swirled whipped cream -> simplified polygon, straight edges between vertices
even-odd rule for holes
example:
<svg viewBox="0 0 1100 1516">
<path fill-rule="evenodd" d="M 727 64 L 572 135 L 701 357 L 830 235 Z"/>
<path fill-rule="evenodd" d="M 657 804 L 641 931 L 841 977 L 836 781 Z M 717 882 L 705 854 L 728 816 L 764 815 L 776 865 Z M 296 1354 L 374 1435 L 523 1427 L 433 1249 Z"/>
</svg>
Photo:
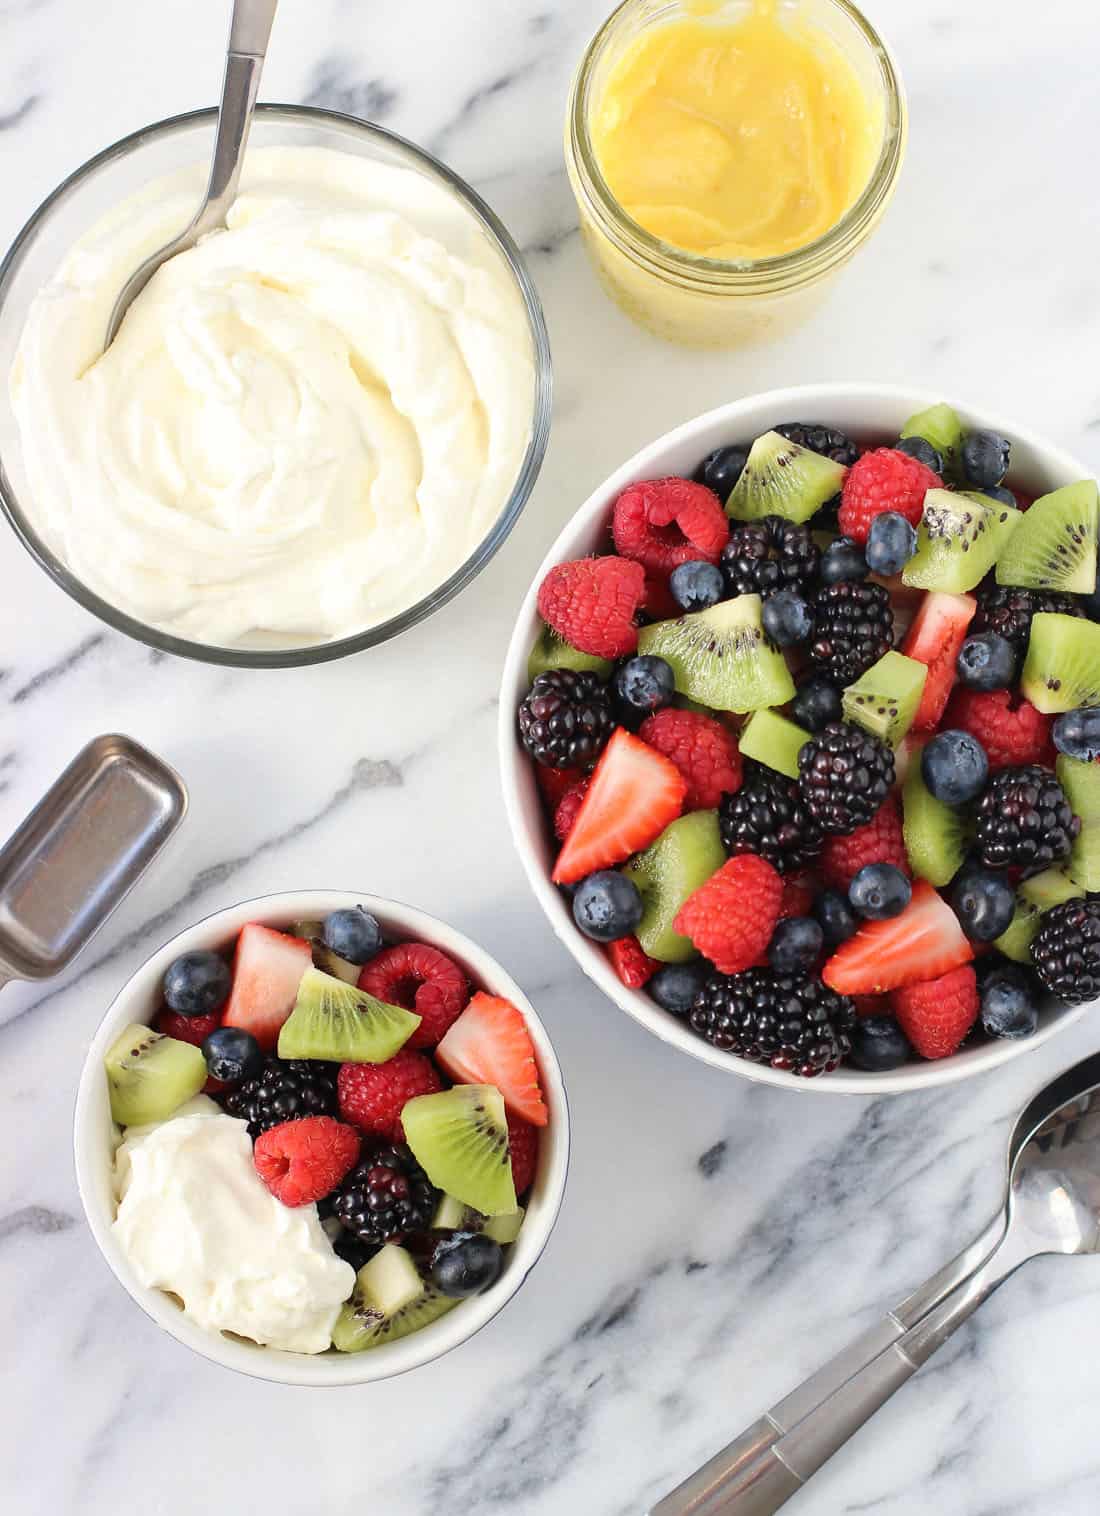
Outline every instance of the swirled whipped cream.
<svg viewBox="0 0 1100 1516">
<path fill-rule="evenodd" d="M 26 511 L 51 548 L 81 581 L 117 608 L 168 633 L 215 645 L 273 647 L 321 642 L 355 633 L 405 610 L 441 584 L 484 539 L 511 493 L 529 440 L 535 380 L 531 339 L 524 304 L 512 274 L 469 210 L 439 184 L 417 173 L 326 148 L 261 148 L 250 152 L 228 226 L 163 266 L 129 311 L 113 345 L 102 351 L 110 312 L 128 273 L 187 224 L 202 193 L 202 165 L 155 182 L 114 210 L 78 243 L 32 303 L 9 380 L 27 483 Z"/>
</svg>

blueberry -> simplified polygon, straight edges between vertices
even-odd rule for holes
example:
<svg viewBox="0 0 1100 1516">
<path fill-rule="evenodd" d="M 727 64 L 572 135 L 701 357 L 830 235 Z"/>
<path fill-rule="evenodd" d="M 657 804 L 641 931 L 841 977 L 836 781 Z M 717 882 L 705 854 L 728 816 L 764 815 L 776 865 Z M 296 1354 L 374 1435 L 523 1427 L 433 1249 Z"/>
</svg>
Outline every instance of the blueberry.
<svg viewBox="0 0 1100 1516">
<path fill-rule="evenodd" d="M 874 518 L 871 524 L 865 550 L 865 556 L 868 567 L 874 572 L 883 575 L 892 575 L 898 573 L 916 552 L 917 531 L 904 516 L 897 512 L 883 512 Z"/>
<path fill-rule="evenodd" d="M 1036 1031 L 1038 1024 L 1038 1011 L 1030 992 L 1026 976 L 1022 974 L 1015 975 L 998 971 L 990 975 L 984 983 L 981 996 L 981 1020 L 984 1031 L 991 1037 L 1013 1039 L 1030 1036 Z"/>
<path fill-rule="evenodd" d="M 972 940 L 980 942 L 991 942 L 1006 930 L 1014 915 L 1016 902 L 1015 891 L 1004 876 L 987 870 L 963 870 L 952 890 L 951 904 L 967 936 Z"/>
<path fill-rule="evenodd" d="M 171 963 L 163 977 L 163 995 L 170 1010 L 185 1016 L 204 1016 L 216 1013 L 227 999 L 231 985 L 231 971 L 225 960 L 214 952 L 200 950 L 186 953 Z"/>
<path fill-rule="evenodd" d="M 1053 740 L 1057 749 L 1069 757 L 1090 763 L 1100 757 L 1100 707 L 1087 707 L 1070 711 L 1058 716 L 1053 725 Z"/>
<path fill-rule="evenodd" d="M 480 1233 L 456 1232 L 437 1243 L 431 1258 L 430 1271 L 431 1281 L 443 1295 L 453 1298 L 465 1298 L 482 1292 L 494 1284 L 501 1272 L 503 1256 L 500 1244 Z"/>
<path fill-rule="evenodd" d="M 935 798 L 950 806 L 960 805 L 976 797 L 984 787 L 988 774 L 988 760 L 984 750 L 974 737 L 962 730 L 950 729 L 938 734 L 927 743 L 921 754 L 921 773 L 926 787 Z"/>
<path fill-rule="evenodd" d="M 378 922 L 361 905 L 353 908 L 337 910 L 329 915 L 324 921 L 322 929 L 323 944 L 339 957 L 354 964 L 364 964 L 376 955 L 382 947 L 382 934 Z"/>
<path fill-rule="evenodd" d="M 794 590 L 786 589 L 772 594 L 764 603 L 762 611 L 762 623 L 765 634 L 779 647 L 787 647 L 808 639 L 813 629 L 813 619 L 808 604 Z"/>
<path fill-rule="evenodd" d="M 913 1055 L 911 1045 L 893 1017 L 858 1017 L 850 1033 L 851 1045 L 849 1060 L 856 1068 L 871 1072 L 886 1072 L 907 1063 Z"/>
<path fill-rule="evenodd" d="M 831 723 L 842 720 L 842 702 L 840 692 L 826 678 L 814 677 L 807 680 L 797 691 L 791 703 L 791 714 L 797 724 L 813 732 L 818 732 Z"/>
<path fill-rule="evenodd" d="M 848 895 L 850 904 L 859 915 L 869 920 L 883 920 L 899 915 L 910 902 L 912 891 L 910 881 L 898 867 L 885 863 L 874 863 L 863 866 L 854 876 L 849 886 Z"/>
<path fill-rule="evenodd" d="M 614 678 L 614 690 L 620 710 L 630 722 L 646 716 L 670 703 L 675 692 L 675 682 L 672 669 L 664 659 L 651 655 L 641 655 L 627 660 L 617 671 Z"/>
<path fill-rule="evenodd" d="M 861 548 L 847 537 L 839 537 L 825 549 L 821 559 L 819 574 L 822 583 L 828 585 L 840 582 L 857 582 L 865 579 L 869 570 L 866 558 Z"/>
<path fill-rule="evenodd" d="M 824 945 L 824 933 L 820 923 L 808 917 L 792 917 L 780 921 L 774 931 L 768 947 L 768 962 L 779 973 L 792 974 L 807 973 L 815 967 Z"/>
<path fill-rule="evenodd" d="M 648 982 L 648 991 L 659 1006 L 672 1014 L 682 1017 L 687 1016 L 697 995 L 708 977 L 708 970 L 703 963 L 695 961 L 682 964 L 671 964 L 658 970 Z"/>
<path fill-rule="evenodd" d="M 981 492 L 986 497 L 1014 508 L 1018 508 L 1018 502 L 1014 492 L 1001 485 L 988 485 L 983 488 Z"/>
<path fill-rule="evenodd" d="M 695 478 L 714 491 L 724 503 L 740 478 L 748 458 L 748 449 L 737 446 L 723 446 L 715 449 L 705 457 L 696 472 Z"/>
<path fill-rule="evenodd" d="M 238 1083 L 259 1074 L 263 1066 L 263 1054 L 255 1037 L 245 1030 L 230 1026 L 214 1028 L 203 1041 L 201 1049 L 210 1076 L 225 1083 Z"/>
<path fill-rule="evenodd" d="M 676 603 L 687 613 L 706 609 L 716 604 L 725 593 L 724 578 L 718 567 L 706 561 L 689 561 L 676 567 L 669 577 L 669 590 Z"/>
<path fill-rule="evenodd" d="M 573 913 L 576 924 L 585 935 L 599 942 L 609 942 L 631 934 L 641 920 L 643 905 L 640 893 L 632 882 L 623 875 L 613 870 L 603 870 L 590 875 L 580 883 L 573 898 Z"/>
<path fill-rule="evenodd" d="M 962 468 L 968 482 L 979 489 L 999 485 L 1008 471 L 1010 456 L 1010 443 L 1003 437 L 992 431 L 980 429 L 968 433 L 963 439 L 960 453 Z"/>
<path fill-rule="evenodd" d="M 942 477 L 944 469 L 944 461 L 940 452 L 924 438 L 914 436 L 899 440 L 895 446 L 896 450 L 911 456 Z"/>
<path fill-rule="evenodd" d="M 964 640 L 956 659 L 956 668 L 960 681 L 974 690 L 988 691 L 1006 688 L 1014 683 L 1016 676 L 1016 653 L 1011 643 L 1001 635 L 990 632 L 973 634 Z"/>
<path fill-rule="evenodd" d="M 859 922 L 846 897 L 838 891 L 829 889 L 819 894 L 813 903 L 813 913 L 823 930 L 825 941 L 829 947 L 837 947 L 857 932 Z"/>
</svg>

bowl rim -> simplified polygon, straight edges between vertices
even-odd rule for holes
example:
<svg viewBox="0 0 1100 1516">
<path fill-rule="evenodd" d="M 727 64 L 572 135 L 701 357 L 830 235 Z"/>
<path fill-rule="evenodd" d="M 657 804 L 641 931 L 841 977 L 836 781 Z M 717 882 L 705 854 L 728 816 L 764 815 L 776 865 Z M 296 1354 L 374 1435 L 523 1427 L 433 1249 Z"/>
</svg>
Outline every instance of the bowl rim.
<svg viewBox="0 0 1100 1516">
<path fill-rule="evenodd" d="M 541 562 L 517 612 L 502 671 L 497 731 L 502 790 L 512 838 L 529 882 L 552 929 L 585 974 L 616 1005 L 663 1042 L 721 1072 L 791 1091 L 868 1096 L 938 1088 L 985 1073 L 1038 1047 L 1080 1019 L 1090 1006 L 1061 1008 L 1029 1039 L 995 1041 L 939 1061 L 926 1061 L 887 1073 L 869 1073 L 846 1068 L 809 1080 L 719 1051 L 640 991 L 627 989 L 618 979 L 600 946 L 583 938 L 529 838 L 526 814 L 534 786 L 534 774 L 515 737 L 514 712 L 527 687 L 526 662 L 539 622 L 536 603 L 538 586 L 552 565 L 578 556 L 580 541 L 589 537 L 617 494 L 629 483 L 666 472 L 661 461 L 671 450 L 713 427 L 734 427 L 743 416 L 774 410 L 773 424 L 799 414 L 818 416 L 828 425 L 830 405 L 841 402 L 891 401 L 907 416 L 944 400 L 964 416 L 981 417 L 979 424 L 994 428 L 1042 456 L 1052 473 L 1064 474 L 1066 481 L 1093 477 L 1093 472 L 1068 453 L 1042 440 L 1032 430 L 942 393 L 890 383 L 841 381 L 771 389 L 730 401 L 683 422 L 641 448 L 597 485 L 558 533 Z"/>
<path fill-rule="evenodd" d="M 568 1174 L 571 1140 L 570 1114 L 562 1071 L 547 1030 L 525 993 L 496 959 L 461 932 L 418 908 L 364 891 L 305 889 L 257 896 L 220 909 L 178 932 L 154 952 L 130 975 L 108 1006 L 88 1047 L 78 1083 L 73 1122 L 73 1144 L 77 1186 L 88 1227 L 104 1261 L 128 1295 L 155 1324 L 180 1343 L 211 1362 L 249 1377 L 277 1383 L 321 1387 L 377 1383 L 436 1361 L 474 1336 L 510 1303 L 540 1259 L 558 1219 Z M 350 904 L 362 904 L 405 940 L 425 940 L 458 957 L 484 988 L 511 1000 L 522 1012 L 532 1036 L 551 1122 L 540 1132 L 539 1215 L 525 1219 L 522 1254 L 513 1253 L 499 1283 L 482 1296 L 463 1301 L 460 1308 L 415 1333 L 374 1350 L 357 1354 L 301 1354 L 234 1341 L 192 1323 L 162 1291 L 141 1285 L 111 1233 L 113 1218 L 96 1194 L 103 1177 L 97 1135 L 103 1116 L 102 1056 L 120 1029 L 132 1020 L 145 1021 L 152 1012 L 154 991 L 168 963 L 183 951 L 225 941 L 248 920 L 271 922 L 311 918 Z"/>
<path fill-rule="evenodd" d="M 360 652 L 396 637 L 447 604 L 488 564 L 512 531 L 537 481 L 549 441 L 552 413 L 553 375 L 549 335 L 541 301 L 521 250 L 499 217 L 469 183 L 430 152 L 397 133 L 344 112 L 288 103 L 262 102 L 255 107 L 259 119 L 328 127 L 378 141 L 408 155 L 461 200 L 501 255 L 514 280 L 524 306 L 532 348 L 534 387 L 530 436 L 509 497 L 485 537 L 447 579 L 412 606 L 382 622 L 351 635 L 307 647 L 280 649 L 243 649 L 204 643 L 166 633 L 116 608 L 84 584 L 51 550 L 23 510 L 0 455 L 0 512 L 31 557 L 64 592 L 103 623 L 158 651 L 213 665 L 246 668 L 287 668 L 320 664 Z M 103 165 L 140 150 L 147 142 L 214 121 L 218 108 L 207 107 L 157 120 L 126 135 L 86 160 L 55 187 L 25 222 L 0 263 L 0 307 L 4 302 L 13 276 L 28 255 L 36 235 L 54 209 Z"/>
</svg>

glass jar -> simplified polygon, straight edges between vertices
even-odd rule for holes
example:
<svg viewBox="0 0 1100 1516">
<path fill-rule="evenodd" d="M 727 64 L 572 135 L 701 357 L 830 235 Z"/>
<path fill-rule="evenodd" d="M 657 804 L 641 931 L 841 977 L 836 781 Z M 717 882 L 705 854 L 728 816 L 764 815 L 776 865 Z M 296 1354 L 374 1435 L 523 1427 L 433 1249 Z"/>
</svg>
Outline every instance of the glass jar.
<svg viewBox="0 0 1100 1516">
<path fill-rule="evenodd" d="M 772 337 L 807 318 L 827 290 L 833 276 L 871 235 L 892 197 L 901 168 L 907 135 L 907 110 L 900 76 L 890 52 L 866 19 L 846 0 L 781 0 L 781 10 L 795 14 L 801 24 L 825 34 L 849 62 L 880 120 L 880 148 L 865 186 L 852 205 L 825 234 L 805 246 L 783 254 L 751 260 L 725 261 L 689 252 L 657 238 L 635 221 L 614 197 L 600 169 L 589 128 L 611 71 L 625 50 L 643 30 L 685 17 L 730 23 L 745 18 L 753 0 L 624 0 L 593 38 L 581 62 L 571 90 L 565 128 L 565 157 L 586 247 L 604 287 L 628 315 L 663 338 L 695 346 L 735 346 Z"/>
</svg>

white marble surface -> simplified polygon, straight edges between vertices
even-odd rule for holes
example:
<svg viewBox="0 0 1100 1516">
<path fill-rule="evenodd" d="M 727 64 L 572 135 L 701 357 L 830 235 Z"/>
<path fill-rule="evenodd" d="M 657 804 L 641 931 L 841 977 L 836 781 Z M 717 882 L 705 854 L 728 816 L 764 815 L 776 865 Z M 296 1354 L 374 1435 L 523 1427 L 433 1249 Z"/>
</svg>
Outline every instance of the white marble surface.
<svg viewBox="0 0 1100 1516">
<path fill-rule="evenodd" d="M 870 1101 L 770 1093 L 675 1057 L 600 999 L 543 926 L 512 851 L 498 795 L 493 743 L 497 678 L 514 606 L 556 528 L 604 474 L 649 437 L 724 398 L 781 383 L 845 377 L 910 380 L 1015 413 L 1100 468 L 1095 163 L 1100 104 L 1085 60 L 1095 55 L 1095 15 L 1085 0 L 1054 0 L 1041 14 L 1021 0 L 867 0 L 902 61 L 912 104 L 912 147 L 898 198 L 881 231 L 814 324 L 773 350 L 701 356 L 669 349 L 635 330 L 600 295 L 581 254 L 559 148 L 567 77 L 607 0 L 370 0 L 283 0 L 263 93 L 370 114 L 441 153 L 487 195 L 525 247 L 546 305 L 558 374 L 555 431 L 541 481 L 514 536 L 477 584 L 436 619 L 383 651 L 313 671 L 243 675 L 158 658 L 100 626 L 50 585 L 8 534 L 0 538 L 0 833 L 10 829 L 86 737 L 106 729 L 130 731 L 181 768 L 193 796 L 186 830 L 64 983 L 7 988 L 0 1009 L 4 1089 L 0 1183 L 0 1505 L 26 1515 L 227 1512 L 634 1516 L 984 1223 L 994 1199 L 1007 1120 L 1033 1085 L 1097 1044 L 1090 1022 L 990 1079 L 928 1097 Z M 527 986 L 555 1037 L 572 1095 L 575 1161 L 562 1219 L 543 1261 L 519 1298 L 474 1341 L 442 1363 L 387 1386 L 322 1394 L 243 1381 L 186 1354 L 141 1317 L 106 1272 L 80 1219 L 68 1144 L 74 1085 L 84 1047 L 107 1001 L 143 956 L 173 930 L 209 910 L 270 889 L 350 885 L 418 902 L 481 940 Z M 1094 1350 L 1100 1263 L 1048 1261 L 1019 1276 L 790 1509 L 883 1516 L 1092 1516 L 1100 1503 L 1100 1363 Z M 218 83 L 224 0 L 0 0 L 0 243 L 6 243 L 52 185 L 97 148 L 153 118 L 210 101 Z"/>
</svg>

